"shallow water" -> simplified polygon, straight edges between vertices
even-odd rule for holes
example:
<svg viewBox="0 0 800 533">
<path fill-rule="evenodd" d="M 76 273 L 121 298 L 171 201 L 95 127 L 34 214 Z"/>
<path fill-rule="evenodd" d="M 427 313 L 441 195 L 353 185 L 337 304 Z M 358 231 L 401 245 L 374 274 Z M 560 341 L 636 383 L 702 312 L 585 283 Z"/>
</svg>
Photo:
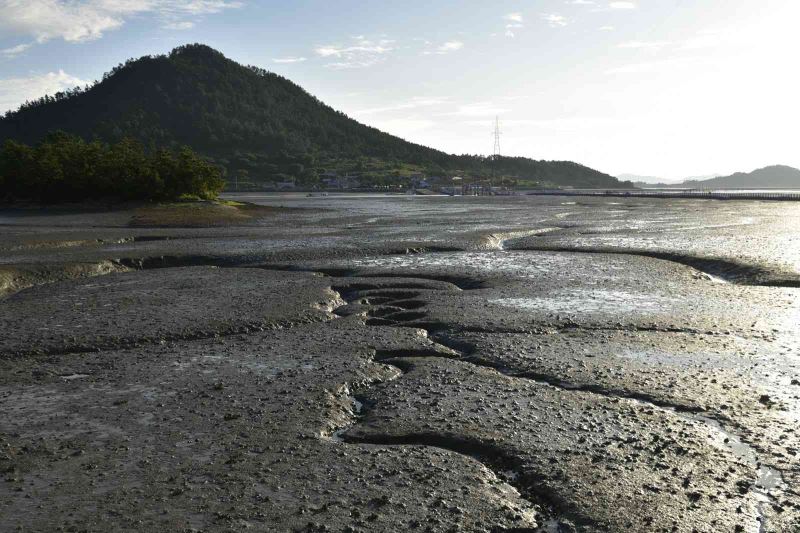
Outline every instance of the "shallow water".
<svg viewBox="0 0 800 533">
<path fill-rule="evenodd" d="M 408 224 L 420 223 L 420 231 L 432 236 L 443 231 L 468 231 L 487 226 L 514 228 L 555 226 L 565 228 L 561 235 L 556 232 L 541 241 L 545 244 L 584 247 L 638 248 L 689 253 L 780 265 L 800 274 L 800 202 L 682 200 L 635 198 L 612 202 L 602 198 L 582 198 L 574 201 L 555 196 L 480 197 L 398 196 L 334 196 L 309 198 L 301 195 L 266 195 L 253 193 L 228 197 L 261 204 L 319 209 L 321 218 L 325 217 L 324 209 L 343 210 L 349 216 L 369 216 L 400 231 L 409 231 Z"/>
<path fill-rule="evenodd" d="M 634 313 L 663 313 L 668 312 L 678 304 L 681 300 L 651 293 L 647 294 L 638 294 L 621 290 L 605 289 L 582 290 L 578 289 L 569 289 L 556 292 L 545 297 L 517 298 L 505 298 L 488 300 L 489 302 L 511 307 L 541 311 L 551 313 L 571 314 L 586 313 L 615 315 L 621 313 L 627 314 Z"/>
<path fill-rule="evenodd" d="M 536 277 L 548 273 L 565 273 L 580 274 L 579 269 L 588 267 L 594 269 L 622 273 L 626 266 L 624 258 L 605 257 L 600 267 L 588 257 L 577 257 L 573 254 L 537 252 L 499 251 L 489 252 L 448 252 L 417 255 L 378 257 L 350 260 L 349 264 L 360 267 L 386 269 L 420 270 L 431 269 L 466 269 L 480 275 L 503 274 L 512 274 L 517 277 Z"/>
</svg>

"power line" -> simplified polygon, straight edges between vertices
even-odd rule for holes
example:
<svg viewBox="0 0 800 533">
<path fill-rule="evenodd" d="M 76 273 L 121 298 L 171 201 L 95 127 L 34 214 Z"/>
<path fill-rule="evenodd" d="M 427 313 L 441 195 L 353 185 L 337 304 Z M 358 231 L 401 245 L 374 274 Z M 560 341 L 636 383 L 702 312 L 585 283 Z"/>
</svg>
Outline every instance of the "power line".
<svg viewBox="0 0 800 533">
<path fill-rule="evenodd" d="M 500 157 L 501 149 L 500 138 L 502 134 L 499 123 L 499 117 L 496 116 L 495 126 L 494 130 L 492 134 L 494 139 L 494 144 L 492 156 L 491 170 L 492 172 L 490 186 L 490 189 L 496 177 L 496 160 Z"/>
<path fill-rule="evenodd" d="M 502 134 L 499 123 L 499 117 L 496 117 L 495 128 L 492 135 L 493 135 L 494 139 L 493 158 L 498 158 L 501 152 L 500 137 Z"/>
</svg>

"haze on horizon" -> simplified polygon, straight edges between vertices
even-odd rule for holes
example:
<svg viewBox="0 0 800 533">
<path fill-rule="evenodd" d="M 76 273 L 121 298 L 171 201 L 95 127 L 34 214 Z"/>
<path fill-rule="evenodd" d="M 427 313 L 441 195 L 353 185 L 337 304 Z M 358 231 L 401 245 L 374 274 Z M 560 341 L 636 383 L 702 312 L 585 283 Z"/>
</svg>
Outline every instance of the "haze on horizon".
<svg viewBox="0 0 800 533">
<path fill-rule="evenodd" d="M 797 127 L 800 122 L 800 74 L 795 66 L 800 40 L 796 27 L 800 17 L 800 2 L 789 0 L 655 0 L 628 1 L 578 0 L 424 2 L 413 0 L 396 6 L 349 0 L 334 3 L 312 0 L 293 2 L 230 0 L 0 0 L 0 113 L 27 100 L 92 81 L 127 58 L 163 53 L 180 44 L 201 41 L 242 63 L 261 66 L 291 79 L 326 103 L 360 121 L 412 141 L 455 153 L 489 153 L 492 148 L 491 130 L 495 115 L 501 119 L 503 153 L 542 159 L 573 160 L 614 175 L 629 173 L 675 180 L 691 176 L 734 173 L 780 163 L 800 167 Z"/>
</svg>

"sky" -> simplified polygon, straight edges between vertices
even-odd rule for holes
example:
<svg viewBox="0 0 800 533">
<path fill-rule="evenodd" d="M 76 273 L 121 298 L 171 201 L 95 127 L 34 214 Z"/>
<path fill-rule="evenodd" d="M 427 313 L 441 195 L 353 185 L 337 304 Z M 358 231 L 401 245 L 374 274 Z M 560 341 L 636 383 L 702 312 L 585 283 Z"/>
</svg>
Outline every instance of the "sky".
<svg viewBox="0 0 800 533">
<path fill-rule="evenodd" d="M 453 153 L 492 153 L 494 118 L 500 119 L 502 154 L 540 159 L 575 161 L 614 175 L 628 173 L 670 180 L 751 170 L 776 163 L 800 167 L 800 0 L 481 0 L 362 0 L 0 0 L 0 113 L 45 94 L 92 82 L 128 58 L 164 53 L 184 43 L 205 43 L 240 63 L 260 66 L 289 78 L 325 102 L 355 119 L 406 139 Z"/>
</svg>

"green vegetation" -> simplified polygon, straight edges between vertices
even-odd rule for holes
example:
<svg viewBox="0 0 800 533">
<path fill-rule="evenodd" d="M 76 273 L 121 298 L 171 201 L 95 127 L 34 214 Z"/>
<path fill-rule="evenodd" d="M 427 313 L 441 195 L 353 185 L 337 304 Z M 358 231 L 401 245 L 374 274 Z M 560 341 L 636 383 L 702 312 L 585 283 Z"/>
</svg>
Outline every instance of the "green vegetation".
<svg viewBox="0 0 800 533">
<path fill-rule="evenodd" d="M 87 142 L 76 136 L 59 132 L 48 135 L 41 143 L 33 147 L 8 139 L 0 150 L 0 200 L 19 200 L 50 203 L 91 200 L 95 199 L 140 200 L 214 199 L 224 186 L 221 169 L 201 158 L 186 146 L 175 152 L 164 150 L 146 151 L 140 142 L 124 139 L 111 145 L 98 141 Z"/>
<path fill-rule="evenodd" d="M 394 185 L 415 173 L 444 177 L 451 176 L 479 177 L 491 175 L 493 162 L 489 157 L 474 155 L 452 155 L 406 141 L 359 123 L 324 104 L 288 79 L 256 67 L 243 67 L 204 45 L 181 46 L 165 56 L 148 56 L 119 65 L 92 86 L 31 101 L 0 119 L 0 140 L 11 139 L 29 143 L 39 142 L 49 131 L 62 130 L 87 139 L 97 138 L 113 144 L 132 137 L 146 146 L 172 147 L 189 146 L 226 169 L 231 179 L 250 184 L 292 181 L 305 188 L 319 185 L 324 172 L 358 173 L 361 185 Z M 613 188 L 624 186 L 615 178 L 576 163 L 539 161 L 523 158 L 502 157 L 494 161 L 496 175 L 512 182 L 517 180 L 542 184 Z"/>
</svg>

